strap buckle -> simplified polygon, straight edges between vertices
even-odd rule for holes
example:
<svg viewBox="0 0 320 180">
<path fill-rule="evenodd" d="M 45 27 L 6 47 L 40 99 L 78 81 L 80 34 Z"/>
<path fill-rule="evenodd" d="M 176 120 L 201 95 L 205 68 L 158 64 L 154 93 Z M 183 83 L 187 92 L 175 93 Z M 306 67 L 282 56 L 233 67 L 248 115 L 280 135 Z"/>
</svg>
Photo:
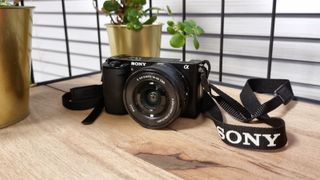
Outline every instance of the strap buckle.
<svg viewBox="0 0 320 180">
<path fill-rule="evenodd" d="M 280 85 L 274 92 L 275 96 L 279 97 L 285 106 L 287 104 L 293 99 L 294 95 L 289 81 L 286 81 L 286 82 Z"/>
</svg>

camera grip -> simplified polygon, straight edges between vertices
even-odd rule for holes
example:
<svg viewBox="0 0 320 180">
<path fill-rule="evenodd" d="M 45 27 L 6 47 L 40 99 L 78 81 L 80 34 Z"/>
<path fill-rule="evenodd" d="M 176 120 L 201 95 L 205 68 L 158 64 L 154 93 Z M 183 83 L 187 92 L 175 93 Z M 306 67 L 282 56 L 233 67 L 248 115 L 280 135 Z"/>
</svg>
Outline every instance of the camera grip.
<svg viewBox="0 0 320 180">
<path fill-rule="evenodd" d="M 123 98 L 123 89 L 127 78 L 129 74 L 130 68 L 129 64 L 120 64 L 122 65 L 117 64 L 117 65 L 104 66 L 103 73 L 103 92 L 105 108 L 106 112 L 110 113 L 111 114 L 127 114 L 127 112 L 124 105 Z"/>
</svg>

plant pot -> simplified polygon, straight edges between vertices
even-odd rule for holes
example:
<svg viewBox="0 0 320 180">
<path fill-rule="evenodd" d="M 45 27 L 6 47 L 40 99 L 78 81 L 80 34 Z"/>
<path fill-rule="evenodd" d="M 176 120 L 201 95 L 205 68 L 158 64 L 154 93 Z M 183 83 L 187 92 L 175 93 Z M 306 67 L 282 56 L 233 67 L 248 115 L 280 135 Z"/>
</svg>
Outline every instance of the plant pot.
<svg viewBox="0 0 320 180">
<path fill-rule="evenodd" d="M 116 25 L 108 24 L 107 29 L 111 51 L 112 56 L 121 55 L 123 54 L 132 56 L 153 57 L 159 57 L 160 55 L 161 40 L 162 24 L 144 25 L 140 31 L 130 30 L 126 28 L 126 25 Z"/>
<path fill-rule="evenodd" d="M 30 68 L 29 64 L 31 48 L 32 28 L 32 17 L 33 7 L 19 7 L 11 6 L 9 7 L 0 7 L 0 108 L 1 106 L 0 115 L 0 128 L 8 126 L 26 118 L 29 113 L 29 82 L 30 78 L 29 73 Z"/>
</svg>

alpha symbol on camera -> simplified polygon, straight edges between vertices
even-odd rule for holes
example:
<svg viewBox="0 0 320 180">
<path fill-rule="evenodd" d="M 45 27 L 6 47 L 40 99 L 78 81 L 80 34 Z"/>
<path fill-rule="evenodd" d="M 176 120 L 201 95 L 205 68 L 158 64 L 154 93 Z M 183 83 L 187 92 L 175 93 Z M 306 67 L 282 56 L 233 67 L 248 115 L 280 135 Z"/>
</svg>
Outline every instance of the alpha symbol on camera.
<svg viewBox="0 0 320 180">
<path fill-rule="evenodd" d="M 189 65 L 184 65 L 184 67 L 183 68 L 187 70 L 189 69 Z"/>
</svg>

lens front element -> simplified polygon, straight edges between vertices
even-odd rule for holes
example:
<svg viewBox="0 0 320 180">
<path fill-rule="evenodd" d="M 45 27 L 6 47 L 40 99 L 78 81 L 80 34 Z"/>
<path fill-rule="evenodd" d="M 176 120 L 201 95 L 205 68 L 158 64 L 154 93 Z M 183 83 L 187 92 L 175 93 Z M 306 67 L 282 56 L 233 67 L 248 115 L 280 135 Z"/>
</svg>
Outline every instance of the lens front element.
<svg viewBox="0 0 320 180">
<path fill-rule="evenodd" d="M 137 87 L 137 99 L 138 104 L 145 113 L 150 114 L 151 117 L 153 114 L 162 112 L 166 108 L 168 99 L 167 98 L 167 94 L 165 88 L 160 84 L 153 81 L 146 81 L 146 82 L 142 84 L 138 89 Z"/>
</svg>

